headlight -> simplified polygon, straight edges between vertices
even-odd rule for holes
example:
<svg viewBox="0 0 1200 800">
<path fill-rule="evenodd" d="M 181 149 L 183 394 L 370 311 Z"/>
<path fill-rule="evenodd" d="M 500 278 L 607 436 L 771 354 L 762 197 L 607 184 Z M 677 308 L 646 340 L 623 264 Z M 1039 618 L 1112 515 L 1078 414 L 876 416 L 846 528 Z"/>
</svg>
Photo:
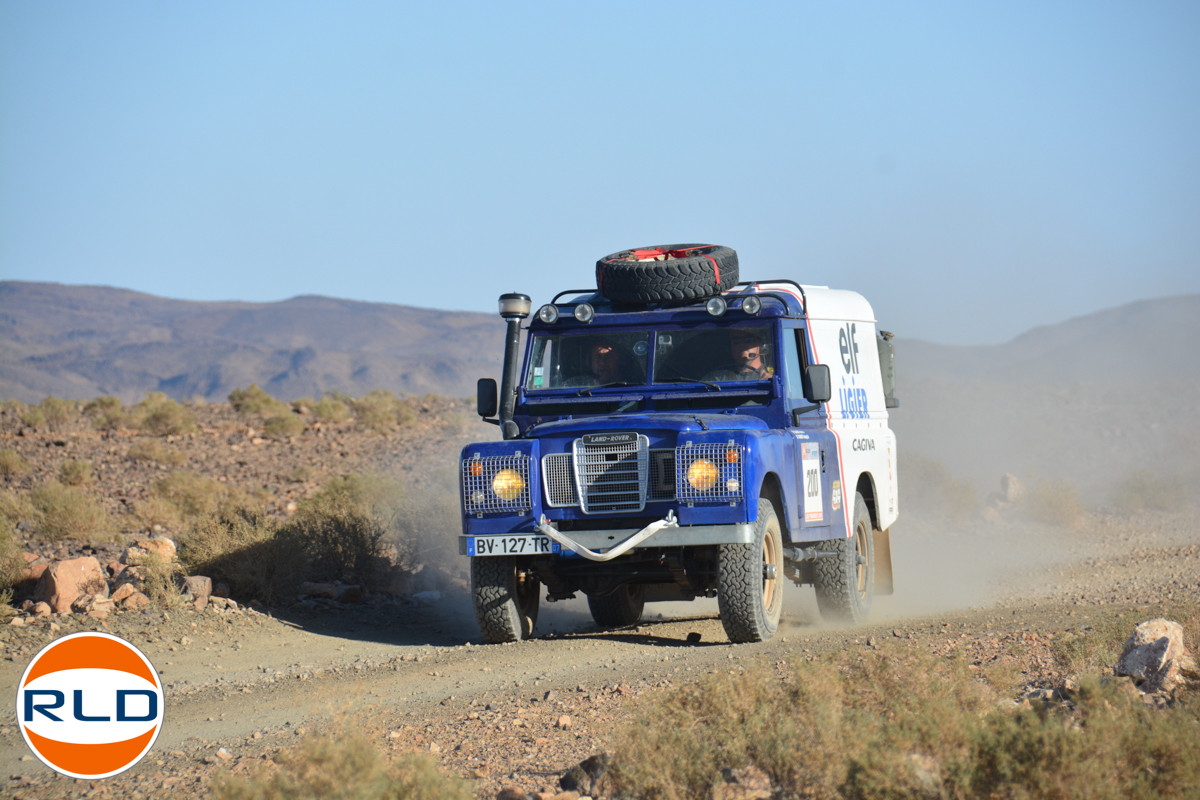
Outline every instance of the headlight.
<svg viewBox="0 0 1200 800">
<path fill-rule="evenodd" d="M 519 473 L 511 469 L 503 469 L 496 473 L 491 484 L 492 490 L 501 500 L 512 501 L 520 497 L 525 488 L 525 482 Z"/>
<path fill-rule="evenodd" d="M 719 477 L 719 472 L 716 466 L 710 461 L 706 459 L 697 459 L 689 467 L 687 473 L 688 483 L 696 490 L 704 491 L 714 487 Z"/>
</svg>

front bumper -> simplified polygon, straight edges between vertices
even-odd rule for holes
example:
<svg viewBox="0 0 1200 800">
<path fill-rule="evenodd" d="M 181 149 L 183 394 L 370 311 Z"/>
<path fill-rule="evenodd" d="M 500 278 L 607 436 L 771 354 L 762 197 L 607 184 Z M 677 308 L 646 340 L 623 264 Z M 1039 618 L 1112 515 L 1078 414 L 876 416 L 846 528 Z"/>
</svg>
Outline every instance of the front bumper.
<svg viewBox="0 0 1200 800">
<path fill-rule="evenodd" d="M 754 540 L 754 523 L 740 523 L 679 526 L 672 512 L 664 518 L 641 529 L 615 529 L 560 532 L 543 514 L 534 531 L 544 534 L 560 544 L 564 550 L 563 556 L 569 558 L 571 554 L 595 561 L 608 561 L 630 551 L 641 549 L 736 544 L 751 544 Z M 459 536 L 459 555 L 468 555 L 467 537 Z"/>
</svg>

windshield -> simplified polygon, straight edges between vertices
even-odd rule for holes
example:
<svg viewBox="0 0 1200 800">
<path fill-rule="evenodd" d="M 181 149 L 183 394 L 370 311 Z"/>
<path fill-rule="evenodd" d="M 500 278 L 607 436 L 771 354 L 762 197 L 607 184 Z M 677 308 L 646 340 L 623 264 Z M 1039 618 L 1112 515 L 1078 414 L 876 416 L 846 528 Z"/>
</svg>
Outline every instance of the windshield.
<svg viewBox="0 0 1200 800">
<path fill-rule="evenodd" d="M 538 336 L 534 341 L 529 370 L 525 384 L 527 389 L 586 388 L 604 385 L 643 385 L 646 381 L 647 356 L 649 349 L 649 333 L 644 331 L 612 333 Z"/>
<path fill-rule="evenodd" d="M 693 330 L 579 333 L 539 335 L 534 339 L 525 388 L 531 390 L 612 386 L 645 386 L 653 343 L 653 384 L 689 382 L 713 383 L 768 379 L 775 373 L 775 361 L 768 324 Z"/>
<path fill-rule="evenodd" d="M 770 328 L 766 325 L 749 325 L 730 328 L 661 332 L 656 335 L 654 383 L 686 381 L 717 382 L 769 379 L 775 372 L 775 362 L 770 346 Z"/>
</svg>

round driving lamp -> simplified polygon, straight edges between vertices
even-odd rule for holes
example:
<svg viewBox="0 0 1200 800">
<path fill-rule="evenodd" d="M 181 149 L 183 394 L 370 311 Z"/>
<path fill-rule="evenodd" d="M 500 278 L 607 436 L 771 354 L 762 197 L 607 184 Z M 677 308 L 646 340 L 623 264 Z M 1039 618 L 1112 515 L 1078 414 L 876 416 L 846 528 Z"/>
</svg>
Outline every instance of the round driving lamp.
<svg viewBox="0 0 1200 800">
<path fill-rule="evenodd" d="M 496 473 L 492 481 L 492 491 L 501 499 L 507 501 L 515 500 L 520 497 L 525 487 L 525 482 L 517 471 L 510 469 L 503 469 Z"/>
<path fill-rule="evenodd" d="M 747 296 L 742 302 L 741 307 L 744 312 L 749 315 L 754 316 L 759 314 L 762 308 L 762 303 L 761 298 L 754 296 Z"/>
<path fill-rule="evenodd" d="M 719 470 L 712 462 L 706 459 L 698 459 L 689 466 L 687 473 L 687 481 L 695 490 L 704 491 L 712 488 L 716 483 L 719 477 Z"/>
<path fill-rule="evenodd" d="M 714 317 L 722 316 L 727 311 L 727 303 L 723 297 L 717 296 L 709 299 L 706 304 L 706 309 L 709 314 Z"/>
<path fill-rule="evenodd" d="M 538 312 L 538 317 L 544 324 L 554 324 L 559 318 L 559 311 L 557 307 L 551 304 L 546 304 L 541 307 Z"/>
<path fill-rule="evenodd" d="M 587 303 L 582 303 L 574 307 L 574 316 L 576 320 L 582 323 L 590 323 L 594 318 L 594 307 Z"/>
</svg>

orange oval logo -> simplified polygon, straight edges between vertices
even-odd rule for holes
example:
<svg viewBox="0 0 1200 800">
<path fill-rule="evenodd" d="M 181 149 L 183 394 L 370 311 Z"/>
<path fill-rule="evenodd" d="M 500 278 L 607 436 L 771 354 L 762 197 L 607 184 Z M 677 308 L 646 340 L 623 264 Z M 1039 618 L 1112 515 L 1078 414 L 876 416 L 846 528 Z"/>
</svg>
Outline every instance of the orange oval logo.
<svg viewBox="0 0 1200 800">
<path fill-rule="evenodd" d="M 62 637 L 48 645 L 35 656 L 22 675 L 17 694 L 17 716 L 23 737 L 35 755 L 50 768 L 76 779 L 98 779 L 112 776 L 131 768 L 150 750 L 162 725 L 165 696 L 153 665 L 138 649 L 120 637 L 98 632 L 83 632 Z"/>
</svg>

